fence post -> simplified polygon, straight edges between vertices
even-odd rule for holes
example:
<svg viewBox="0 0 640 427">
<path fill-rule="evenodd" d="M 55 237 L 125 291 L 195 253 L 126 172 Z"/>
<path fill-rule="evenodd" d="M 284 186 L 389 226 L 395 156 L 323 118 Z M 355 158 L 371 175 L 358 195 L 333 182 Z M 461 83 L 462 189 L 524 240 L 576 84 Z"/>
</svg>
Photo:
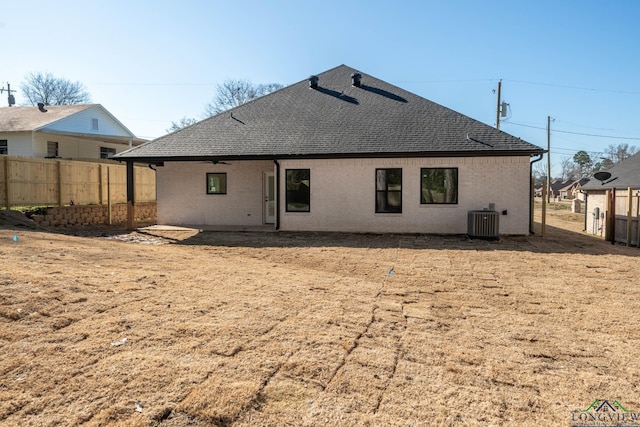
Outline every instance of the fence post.
<svg viewBox="0 0 640 427">
<path fill-rule="evenodd" d="M 98 191 L 99 205 L 103 205 L 103 165 L 99 163 L 99 184 Z"/>
<path fill-rule="evenodd" d="M 9 156 L 5 156 L 5 197 L 6 209 L 9 210 L 11 206 L 9 197 L 10 195 L 10 187 L 9 183 L 10 173 L 10 169 L 9 171 L 10 165 Z"/>
<path fill-rule="evenodd" d="M 636 194 L 636 219 L 637 225 L 636 230 L 637 234 L 636 236 L 637 240 L 636 241 L 637 245 L 640 249 L 640 192 L 639 190 Z"/>
<path fill-rule="evenodd" d="M 627 222 L 627 246 L 631 247 L 632 243 L 632 232 L 633 228 L 632 213 L 633 197 L 632 192 L 632 188 L 628 186 L 628 199 Z"/>
<path fill-rule="evenodd" d="M 107 198 L 108 220 L 108 224 L 112 226 L 112 210 L 111 195 L 110 174 L 110 166 L 107 166 Z"/>
<path fill-rule="evenodd" d="M 134 163 L 131 161 L 126 161 L 126 182 L 127 204 L 127 227 L 129 230 L 133 230 L 135 223 L 135 176 Z"/>
<path fill-rule="evenodd" d="M 61 207 L 63 206 L 63 193 L 62 172 L 62 167 L 61 160 L 57 160 L 58 169 L 57 167 L 58 173 L 58 206 Z"/>
<path fill-rule="evenodd" d="M 612 244 L 615 244 L 616 212 L 616 191 L 614 186 L 610 191 L 611 201 L 610 220 L 610 224 L 611 228 L 609 237 Z"/>
<path fill-rule="evenodd" d="M 547 190 L 546 186 L 543 185 L 542 190 L 542 202 L 541 223 L 541 237 L 545 237 L 546 227 L 546 212 L 547 194 Z"/>
</svg>

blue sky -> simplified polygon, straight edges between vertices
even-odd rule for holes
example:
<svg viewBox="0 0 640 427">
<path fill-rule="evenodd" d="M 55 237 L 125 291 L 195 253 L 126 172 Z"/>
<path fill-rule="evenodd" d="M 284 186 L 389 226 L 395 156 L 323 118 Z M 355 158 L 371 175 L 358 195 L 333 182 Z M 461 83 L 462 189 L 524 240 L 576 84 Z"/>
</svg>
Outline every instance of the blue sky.
<svg viewBox="0 0 640 427">
<path fill-rule="evenodd" d="M 184 116 L 201 119 L 206 105 L 212 100 L 216 86 L 231 78 L 263 83 L 292 84 L 343 63 L 493 126 L 495 122 L 497 83 L 502 78 L 502 99 L 510 104 L 510 117 L 501 123 L 501 129 L 540 146 L 547 146 L 547 116 L 552 116 L 551 147 L 552 176 L 558 174 L 560 161 L 580 150 L 603 152 L 608 145 L 622 143 L 640 146 L 640 25 L 640 2 L 633 0 L 607 1 L 576 0 L 491 2 L 478 0 L 416 1 L 295 1 L 291 0 L 161 1 L 111 0 L 104 2 L 31 0 L 7 2 L 0 10 L 0 84 L 17 90 L 28 72 L 41 71 L 85 84 L 94 102 L 102 104 L 139 137 L 151 139 L 163 135 L 170 124 Z M 6 106 L 6 93 L 0 97 L 0 105 Z M 17 91 L 17 104 L 26 101 Z"/>
</svg>

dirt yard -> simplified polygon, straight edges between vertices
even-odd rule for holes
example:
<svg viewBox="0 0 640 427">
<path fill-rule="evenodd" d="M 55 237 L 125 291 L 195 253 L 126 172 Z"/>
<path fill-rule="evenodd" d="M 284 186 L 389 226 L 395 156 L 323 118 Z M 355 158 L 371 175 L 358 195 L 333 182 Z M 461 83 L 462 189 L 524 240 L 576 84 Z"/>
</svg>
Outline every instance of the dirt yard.
<svg viewBox="0 0 640 427">
<path fill-rule="evenodd" d="M 131 233 L 116 229 L 46 230 L 0 221 L 0 424 L 4 426 L 348 426 L 407 426 L 572 425 L 572 411 L 586 408 L 596 399 L 618 400 L 628 410 L 640 411 L 640 249 L 610 244 L 581 234 L 583 216 L 550 210 L 546 237 L 506 237 L 497 242 L 471 241 L 462 236 L 319 234 L 315 233 L 247 233 L 182 231 Z"/>
</svg>

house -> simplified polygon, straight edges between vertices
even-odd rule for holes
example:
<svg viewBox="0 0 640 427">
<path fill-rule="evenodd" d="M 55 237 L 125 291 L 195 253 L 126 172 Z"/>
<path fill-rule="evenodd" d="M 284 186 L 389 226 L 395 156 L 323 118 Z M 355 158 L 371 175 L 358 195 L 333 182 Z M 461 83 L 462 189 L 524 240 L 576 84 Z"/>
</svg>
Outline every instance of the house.
<svg viewBox="0 0 640 427">
<path fill-rule="evenodd" d="M 552 198 L 560 198 L 560 190 L 565 187 L 571 184 L 571 181 L 558 178 L 557 178 L 553 180 L 552 180 L 549 187 L 549 196 Z"/>
<path fill-rule="evenodd" d="M 138 138 L 100 104 L 81 105 L 6 107 L 0 108 L 0 154 L 44 158 L 103 159 L 145 142 Z"/>
<path fill-rule="evenodd" d="M 639 197 L 640 189 L 640 151 L 606 171 L 611 176 L 603 175 L 591 180 L 581 187 L 585 197 L 585 232 L 605 237 L 609 240 L 623 242 L 627 242 L 627 229 L 629 206 L 632 218 L 632 242 L 637 245 L 638 239 L 638 217 L 640 209 Z M 631 189 L 631 197 L 629 197 L 629 189 Z M 615 203 L 611 202 L 615 196 Z"/>
<path fill-rule="evenodd" d="M 541 148 L 376 78 L 342 65 L 117 155 L 115 159 L 128 162 L 145 162 L 157 166 L 158 224 L 249 227 L 266 225 L 274 230 L 309 231 L 427 233 L 467 234 L 469 211 L 492 208 L 499 212 L 499 234 L 527 235 L 530 231 L 531 194 L 530 185 L 532 156 L 539 160 L 545 151 Z M 136 204 L 130 191 L 130 206 Z"/>
<path fill-rule="evenodd" d="M 585 201 L 585 196 L 583 190 L 582 192 L 582 187 L 587 184 L 590 180 L 589 178 L 585 177 L 583 177 L 576 181 L 575 181 L 570 190 L 571 192 L 571 196 L 583 202 Z"/>
<path fill-rule="evenodd" d="M 562 187 L 558 189 L 559 198 L 563 200 L 568 199 L 581 198 L 578 196 L 582 193 L 579 192 L 582 187 L 582 185 L 586 184 L 589 180 L 588 178 L 581 178 L 577 180 L 572 180 L 566 181 L 562 183 Z"/>
</svg>

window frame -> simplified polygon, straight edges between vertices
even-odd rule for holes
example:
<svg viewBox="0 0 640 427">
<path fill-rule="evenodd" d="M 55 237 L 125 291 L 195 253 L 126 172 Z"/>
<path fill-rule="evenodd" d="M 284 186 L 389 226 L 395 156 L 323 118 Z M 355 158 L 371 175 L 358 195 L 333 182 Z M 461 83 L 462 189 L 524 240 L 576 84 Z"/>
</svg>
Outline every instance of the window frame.
<svg viewBox="0 0 640 427">
<path fill-rule="evenodd" d="M 94 131 L 99 131 L 99 119 L 97 118 L 91 118 L 91 129 Z"/>
<path fill-rule="evenodd" d="M 0 155 L 8 155 L 8 140 L 0 140 Z"/>
<path fill-rule="evenodd" d="M 459 167 L 424 167 L 420 169 L 420 205 L 459 205 Z M 455 201 L 447 202 L 446 192 L 444 193 L 438 193 L 440 194 L 444 194 L 445 201 L 439 202 L 428 202 L 424 196 L 424 175 L 426 170 L 451 170 L 455 171 Z M 443 188 L 445 185 L 443 182 Z"/>
<path fill-rule="evenodd" d="M 46 158 L 58 158 L 59 156 L 59 143 L 56 141 L 47 141 L 47 153 Z M 55 151 L 55 152 L 52 156 L 51 153 L 50 147 L 54 147 Z M 51 145 L 54 144 L 56 145 Z"/>
<path fill-rule="evenodd" d="M 228 181 L 226 172 L 210 172 L 206 174 L 206 194 L 211 195 L 226 195 L 228 190 Z M 219 191 L 212 191 L 210 184 L 210 177 L 214 176 L 220 176 L 224 178 L 222 182 L 223 182 Z"/>
<path fill-rule="evenodd" d="M 293 168 L 291 169 L 285 169 L 285 211 L 289 213 L 310 213 L 311 198 L 310 196 L 311 188 L 311 170 L 308 168 Z M 306 170 L 307 176 L 306 180 L 308 183 L 307 188 L 308 190 L 306 195 L 299 190 L 290 190 L 289 187 L 290 180 L 289 179 L 290 173 L 296 173 L 305 172 Z M 298 198 L 302 195 L 306 199 L 300 204 L 304 205 L 306 201 L 306 208 L 293 208 L 293 204 L 297 202 Z M 299 180 L 296 184 L 304 183 L 305 180 Z M 294 197 L 294 193 L 296 201 L 292 200 Z"/>
<path fill-rule="evenodd" d="M 108 147 L 100 146 L 100 158 L 103 159 L 108 159 L 114 155 L 116 154 L 116 149 L 111 147 Z M 103 154 L 107 154 L 106 155 L 106 157 L 103 157 Z"/>
<path fill-rule="evenodd" d="M 403 206 L 402 195 L 403 191 L 402 186 L 402 168 L 391 167 L 389 168 L 375 168 L 375 214 L 401 214 Z M 385 175 L 385 181 L 386 189 L 379 189 L 378 174 L 382 171 L 399 171 L 399 176 L 400 180 L 399 185 L 400 186 L 399 190 L 393 189 L 394 190 L 389 189 L 388 179 Z M 394 206 L 390 203 L 390 195 L 397 194 L 399 197 L 399 204 L 397 208 L 393 209 L 389 209 L 389 206 Z M 383 209 L 378 203 L 384 199 L 387 209 Z"/>
</svg>

